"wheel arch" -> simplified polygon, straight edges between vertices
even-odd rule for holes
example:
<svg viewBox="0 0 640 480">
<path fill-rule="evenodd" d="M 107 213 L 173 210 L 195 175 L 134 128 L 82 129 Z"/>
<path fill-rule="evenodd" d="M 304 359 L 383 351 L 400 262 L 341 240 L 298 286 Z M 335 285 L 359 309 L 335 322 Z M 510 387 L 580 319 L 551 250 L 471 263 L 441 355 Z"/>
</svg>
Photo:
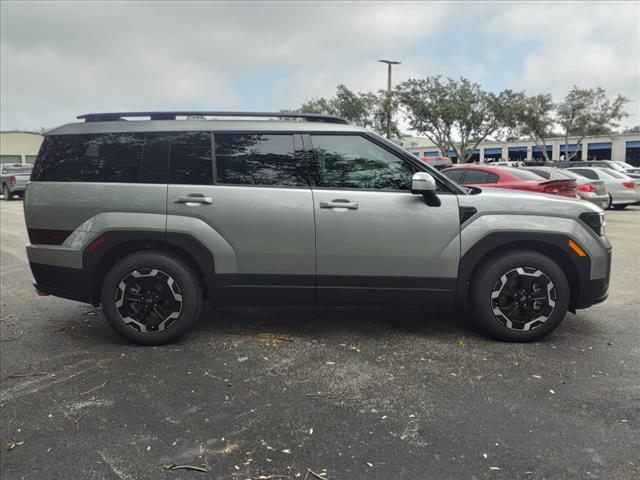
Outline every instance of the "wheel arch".
<svg viewBox="0 0 640 480">
<path fill-rule="evenodd" d="M 527 249 L 541 253 L 549 257 L 558 264 L 567 277 L 570 288 L 570 310 L 574 311 L 579 301 L 583 279 L 589 279 L 590 263 L 589 257 L 578 257 L 568 247 L 569 235 L 550 233 L 515 232 L 498 232 L 485 237 L 468 250 L 461 258 L 459 267 L 456 297 L 458 304 L 467 306 L 469 302 L 469 296 L 474 275 L 482 265 L 498 254 L 508 250 L 521 249 Z"/>
<path fill-rule="evenodd" d="M 97 306 L 100 302 L 100 292 L 103 281 L 110 267 L 123 257 L 139 251 L 154 250 L 165 252 L 175 256 L 184 261 L 195 272 L 202 287 L 203 294 L 206 299 L 213 290 L 215 269 L 213 254 L 196 239 L 188 234 L 156 232 L 113 231 L 104 233 L 105 239 L 100 248 L 95 252 L 91 252 L 87 248 L 83 255 L 83 265 L 91 284 L 91 303 Z"/>
</svg>

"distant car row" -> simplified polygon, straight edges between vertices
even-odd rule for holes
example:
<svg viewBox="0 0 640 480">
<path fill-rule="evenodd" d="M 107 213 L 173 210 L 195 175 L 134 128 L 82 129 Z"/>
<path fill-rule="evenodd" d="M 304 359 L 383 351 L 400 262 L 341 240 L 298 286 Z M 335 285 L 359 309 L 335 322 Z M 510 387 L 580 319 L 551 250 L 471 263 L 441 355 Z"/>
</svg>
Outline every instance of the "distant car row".
<svg viewBox="0 0 640 480">
<path fill-rule="evenodd" d="M 457 183 L 465 186 L 516 189 L 583 199 L 606 209 L 610 207 L 621 210 L 631 204 L 640 203 L 640 175 L 635 178 L 614 168 L 606 167 L 599 162 L 567 162 L 573 164 L 564 168 L 545 166 L 519 168 L 507 166 L 494 166 L 486 164 L 463 164 L 442 169 L 442 173 Z M 596 163 L 596 166 L 582 164 Z"/>
</svg>

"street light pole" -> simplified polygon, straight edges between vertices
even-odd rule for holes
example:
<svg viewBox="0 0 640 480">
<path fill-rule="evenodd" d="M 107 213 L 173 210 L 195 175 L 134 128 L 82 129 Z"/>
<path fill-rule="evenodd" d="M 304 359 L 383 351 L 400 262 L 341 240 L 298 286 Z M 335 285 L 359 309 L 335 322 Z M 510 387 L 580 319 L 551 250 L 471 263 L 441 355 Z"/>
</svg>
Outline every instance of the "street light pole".
<svg viewBox="0 0 640 480">
<path fill-rule="evenodd" d="M 387 89 L 387 105 L 386 112 L 387 116 L 386 121 L 386 135 L 389 140 L 391 136 L 391 126 L 392 114 L 391 109 L 392 101 L 391 103 L 392 93 L 392 65 L 397 65 L 402 63 L 398 61 L 386 60 L 379 60 L 379 62 L 387 64 L 388 68 Z"/>
</svg>

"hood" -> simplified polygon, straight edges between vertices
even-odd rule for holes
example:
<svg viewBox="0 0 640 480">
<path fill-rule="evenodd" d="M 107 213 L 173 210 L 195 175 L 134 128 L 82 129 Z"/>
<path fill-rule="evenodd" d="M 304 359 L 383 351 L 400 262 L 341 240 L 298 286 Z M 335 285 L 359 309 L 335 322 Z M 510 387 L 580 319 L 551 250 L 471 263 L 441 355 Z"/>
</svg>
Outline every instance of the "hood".
<svg viewBox="0 0 640 480">
<path fill-rule="evenodd" d="M 577 199 L 573 199 L 556 195 L 497 188 L 482 188 L 481 193 L 469 195 L 458 195 L 460 206 L 474 207 L 479 211 L 495 213 L 514 214 L 531 214 L 535 215 L 546 214 L 553 216 L 576 218 L 583 212 L 602 212 L 602 209 L 591 203 Z"/>
</svg>

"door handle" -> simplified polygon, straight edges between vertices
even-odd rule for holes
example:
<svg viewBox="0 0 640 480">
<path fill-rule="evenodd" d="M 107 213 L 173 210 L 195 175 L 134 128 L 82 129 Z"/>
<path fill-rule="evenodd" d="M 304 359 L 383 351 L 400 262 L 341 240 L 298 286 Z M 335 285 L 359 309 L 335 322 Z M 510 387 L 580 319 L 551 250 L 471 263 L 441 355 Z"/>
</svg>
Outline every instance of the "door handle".
<svg viewBox="0 0 640 480">
<path fill-rule="evenodd" d="M 200 194 L 191 194 L 187 195 L 179 195 L 174 197 L 174 203 L 179 204 L 212 204 L 213 202 L 212 197 L 206 197 Z"/>
<path fill-rule="evenodd" d="M 358 202 L 351 202 L 345 199 L 335 199 L 327 202 L 323 201 L 320 202 L 320 208 L 340 208 L 358 210 Z"/>
</svg>

